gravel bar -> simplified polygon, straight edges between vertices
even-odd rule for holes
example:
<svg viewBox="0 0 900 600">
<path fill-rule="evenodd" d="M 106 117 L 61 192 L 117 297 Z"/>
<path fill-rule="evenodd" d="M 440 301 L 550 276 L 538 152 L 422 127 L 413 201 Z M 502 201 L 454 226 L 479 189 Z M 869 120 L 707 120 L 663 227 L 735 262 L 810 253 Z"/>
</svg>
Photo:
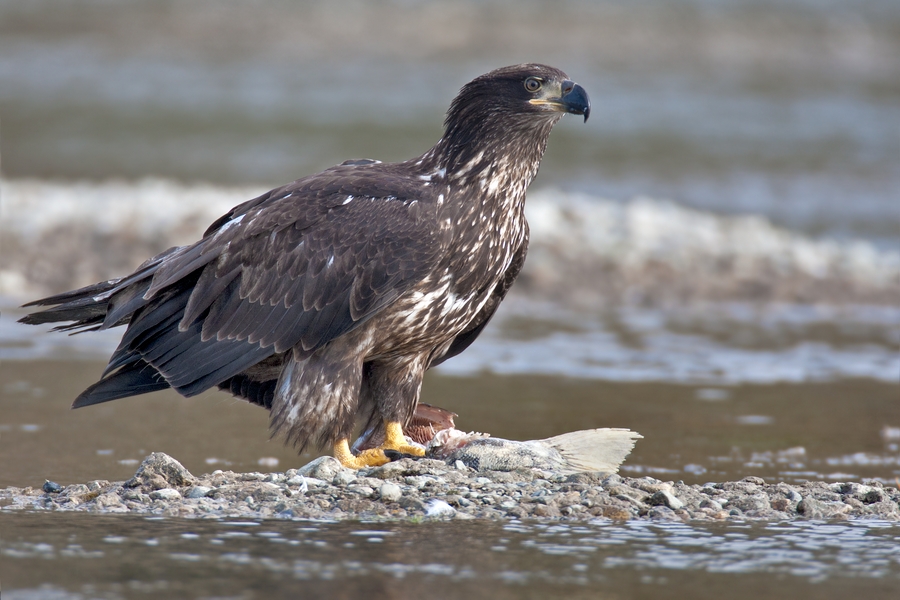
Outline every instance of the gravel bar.
<svg viewBox="0 0 900 600">
<path fill-rule="evenodd" d="M 860 483 L 810 482 L 798 485 L 770 484 L 755 476 L 738 481 L 697 485 L 590 472 L 570 474 L 523 468 L 510 471 L 475 470 L 459 461 L 452 463 L 430 459 L 404 459 L 379 467 L 355 471 L 344 468 L 331 456 L 317 459 L 300 469 L 290 469 L 283 473 L 239 473 L 218 470 L 198 477 L 188 472 L 178 461 L 163 453 L 153 453 L 144 460 L 133 478 L 124 482 L 94 481 L 64 487 L 49 481 L 41 488 L 9 488 L 0 491 L 0 510 L 47 510 L 134 514 L 189 518 L 311 519 L 322 520 L 522 519 L 580 521 L 602 518 L 617 520 L 712 521 L 745 520 L 780 521 L 794 519 L 874 519 L 900 521 L 900 490 L 875 481 Z"/>
</svg>

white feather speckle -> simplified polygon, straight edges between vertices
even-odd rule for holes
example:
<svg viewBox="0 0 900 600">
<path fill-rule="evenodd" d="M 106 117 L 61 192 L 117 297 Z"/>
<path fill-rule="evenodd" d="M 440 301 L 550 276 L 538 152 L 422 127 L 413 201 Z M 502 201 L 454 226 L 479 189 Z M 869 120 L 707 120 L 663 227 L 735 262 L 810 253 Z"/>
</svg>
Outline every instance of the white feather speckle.
<svg viewBox="0 0 900 600">
<path fill-rule="evenodd" d="M 222 234 L 233 227 L 241 223 L 245 215 L 243 214 L 228 221 L 221 226 L 215 235 L 218 236 Z"/>
</svg>

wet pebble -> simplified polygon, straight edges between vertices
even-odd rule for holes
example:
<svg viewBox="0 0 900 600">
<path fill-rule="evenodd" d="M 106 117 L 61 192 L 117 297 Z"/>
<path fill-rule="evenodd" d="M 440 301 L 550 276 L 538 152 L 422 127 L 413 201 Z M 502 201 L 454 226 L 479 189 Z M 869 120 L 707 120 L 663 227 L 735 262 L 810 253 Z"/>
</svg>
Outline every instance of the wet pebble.
<svg viewBox="0 0 900 600">
<path fill-rule="evenodd" d="M 60 492 L 64 489 L 60 484 L 47 480 L 46 480 L 41 489 L 46 493 L 50 494 L 51 493 L 55 494 Z"/>
<path fill-rule="evenodd" d="M 667 490 L 659 490 L 650 496 L 645 502 L 652 506 L 665 506 L 673 510 L 679 509 L 683 507 L 684 503 Z"/>
<path fill-rule="evenodd" d="M 170 488 L 166 488 L 162 489 L 156 490 L 149 494 L 149 497 L 154 500 L 177 500 L 182 498 L 181 494 L 178 490 Z"/>
<path fill-rule="evenodd" d="M 357 478 L 357 474 L 347 469 L 343 469 L 335 474 L 332 480 L 332 484 L 336 486 L 346 486 L 355 482 Z"/>
<path fill-rule="evenodd" d="M 207 486 L 194 486 L 189 488 L 184 497 L 194 499 L 202 498 L 208 496 L 212 492 L 214 488 Z"/>
<path fill-rule="evenodd" d="M 379 489 L 379 497 L 385 502 L 395 502 L 399 501 L 402 495 L 402 490 L 398 485 L 391 483 L 383 483 Z"/>
</svg>

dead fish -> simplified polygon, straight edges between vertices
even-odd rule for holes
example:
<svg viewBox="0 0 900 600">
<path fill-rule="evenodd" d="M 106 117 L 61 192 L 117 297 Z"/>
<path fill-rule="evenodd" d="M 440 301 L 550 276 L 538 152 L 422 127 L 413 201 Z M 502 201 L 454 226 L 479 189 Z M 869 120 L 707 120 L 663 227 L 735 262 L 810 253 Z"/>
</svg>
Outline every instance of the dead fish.
<svg viewBox="0 0 900 600">
<path fill-rule="evenodd" d="M 491 437 L 488 433 L 464 432 L 455 428 L 456 413 L 420 402 L 413 417 L 404 429 L 408 442 L 422 446 L 425 450 L 425 457 L 444 461 L 454 465 L 458 461 L 475 470 L 511 471 L 520 468 L 535 468 L 566 473 L 583 472 L 615 473 L 642 435 L 626 429 L 606 428 L 576 431 L 541 440 L 517 441 Z M 355 452 L 379 446 L 384 440 L 384 426 L 379 421 L 366 429 L 353 446 Z M 396 453 L 395 459 L 413 457 Z"/>
<path fill-rule="evenodd" d="M 588 472 L 616 473 L 619 467 L 642 436 L 628 429 L 610 428 L 600 428 L 572 432 L 541 440 L 517 441 L 495 438 L 483 433 L 467 433 L 454 429 L 446 429 L 438 432 L 426 447 L 426 457 L 440 459 L 452 464 L 458 461 L 475 470 L 509 471 L 521 468 L 534 468 L 565 473 Z"/>
</svg>

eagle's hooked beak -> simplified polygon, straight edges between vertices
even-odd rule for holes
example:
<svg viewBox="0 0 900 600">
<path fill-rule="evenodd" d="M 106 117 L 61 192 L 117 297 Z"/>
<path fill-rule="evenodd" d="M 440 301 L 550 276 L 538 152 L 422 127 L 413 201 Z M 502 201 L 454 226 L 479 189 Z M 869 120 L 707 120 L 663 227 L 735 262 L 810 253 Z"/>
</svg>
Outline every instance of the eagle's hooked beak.
<svg viewBox="0 0 900 600">
<path fill-rule="evenodd" d="M 587 122 L 590 112 L 590 101 L 588 96 L 583 87 L 569 80 L 565 80 L 562 84 L 562 94 L 561 101 L 567 112 L 584 116 L 584 122 Z"/>
<path fill-rule="evenodd" d="M 531 104 L 548 105 L 559 111 L 574 114 L 583 115 L 585 123 L 587 121 L 590 113 L 590 100 L 584 88 L 578 84 L 570 80 L 565 80 L 561 83 L 560 90 L 560 96 L 551 98 L 536 98 L 529 101 Z"/>
</svg>

